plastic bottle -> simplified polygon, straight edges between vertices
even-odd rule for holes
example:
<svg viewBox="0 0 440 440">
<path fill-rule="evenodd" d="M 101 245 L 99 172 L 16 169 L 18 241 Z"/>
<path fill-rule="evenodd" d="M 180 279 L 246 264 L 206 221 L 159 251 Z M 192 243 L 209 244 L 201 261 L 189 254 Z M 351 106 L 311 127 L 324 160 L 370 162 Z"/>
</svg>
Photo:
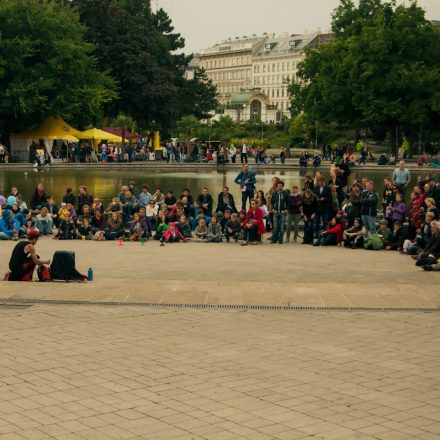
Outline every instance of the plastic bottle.
<svg viewBox="0 0 440 440">
<path fill-rule="evenodd" d="M 93 270 L 94 269 L 90 268 L 88 270 L 88 281 L 93 281 Z"/>
</svg>

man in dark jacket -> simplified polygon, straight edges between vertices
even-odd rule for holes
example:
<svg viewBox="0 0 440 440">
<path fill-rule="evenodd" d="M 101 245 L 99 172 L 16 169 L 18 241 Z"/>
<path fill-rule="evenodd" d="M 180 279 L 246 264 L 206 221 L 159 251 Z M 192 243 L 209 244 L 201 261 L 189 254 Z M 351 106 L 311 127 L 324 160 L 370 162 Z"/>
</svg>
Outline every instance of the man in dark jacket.
<svg viewBox="0 0 440 440">
<path fill-rule="evenodd" d="M 31 209 L 38 212 L 43 206 L 45 206 L 49 197 L 46 193 L 44 189 L 43 184 L 39 183 L 36 188 L 30 202 Z"/>
<path fill-rule="evenodd" d="M 218 196 L 217 211 L 219 213 L 225 213 L 226 210 L 228 210 L 232 213 L 237 212 L 233 195 L 229 192 L 229 189 L 226 185 Z"/>
<path fill-rule="evenodd" d="M 314 192 L 316 197 L 317 205 L 317 209 L 315 217 L 315 234 L 317 237 L 321 229 L 321 221 L 322 223 L 322 229 L 326 229 L 329 221 L 329 216 L 331 201 L 332 199 L 330 186 L 326 185 L 324 177 L 320 177 L 318 180 L 318 185 L 314 187 Z"/>
<path fill-rule="evenodd" d="M 212 196 L 208 193 L 208 189 L 203 187 L 202 194 L 199 195 L 195 204 L 195 208 L 199 208 L 203 209 L 203 213 L 207 216 L 212 217 L 213 200 Z"/>
<path fill-rule="evenodd" d="M 286 191 L 284 191 L 284 184 L 281 180 L 277 184 L 276 190 L 272 193 L 270 201 L 271 211 L 273 215 L 273 228 L 272 243 L 274 244 L 278 242 L 279 244 L 283 244 L 284 231 L 288 209 L 289 201 L 289 197 Z"/>
<path fill-rule="evenodd" d="M 93 196 L 89 194 L 86 187 L 84 186 L 80 186 L 79 189 L 78 201 L 78 205 L 77 214 L 80 215 L 83 213 L 83 206 L 86 205 L 92 206 L 93 204 Z"/>
<path fill-rule="evenodd" d="M 361 199 L 361 212 L 362 222 L 365 226 L 368 231 L 374 234 L 376 233 L 376 227 L 375 222 L 377 215 L 378 194 L 374 190 L 373 182 L 369 181 L 366 184 L 366 189 L 362 192 Z"/>
</svg>

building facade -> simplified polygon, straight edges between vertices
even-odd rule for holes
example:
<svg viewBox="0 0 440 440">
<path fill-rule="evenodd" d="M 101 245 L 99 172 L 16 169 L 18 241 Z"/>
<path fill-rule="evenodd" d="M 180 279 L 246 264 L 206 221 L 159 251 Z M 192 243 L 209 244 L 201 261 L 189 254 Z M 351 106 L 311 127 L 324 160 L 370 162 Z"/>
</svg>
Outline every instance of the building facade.
<svg viewBox="0 0 440 440">
<path fill-rule="evenodd" d="M 295 79 L 298 65 L 305 58 L 305 48 L 313 47 L 330 38 L 332 34 L 308 33 L 303 35 L 287 34 L 279 36 L 265 34 L 261 37 L 253 36 L 226 40 L 207 49 L 200 51 L 194 58 L 192 66 L 203 68 L 208 76 L 217 87 L 219 98 L 223 113 L 230 115 L 235 121 L 243 121 L 252 118 L 268 123 L 275 123 L 290 115 L 289 106 L 288 83 Z M 214 117 L 220 117 L 217 113 Z"/>
</svg>

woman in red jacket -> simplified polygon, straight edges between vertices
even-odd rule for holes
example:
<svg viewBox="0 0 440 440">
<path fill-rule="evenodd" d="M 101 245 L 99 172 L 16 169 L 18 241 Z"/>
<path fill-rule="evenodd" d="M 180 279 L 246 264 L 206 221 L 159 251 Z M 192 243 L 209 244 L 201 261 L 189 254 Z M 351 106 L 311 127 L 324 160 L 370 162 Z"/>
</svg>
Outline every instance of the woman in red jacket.
<svg viewBox="0 0 440 440">
<path fill-rule="evenodd" d="M 340 217 L 334 217 L 330 222 L 327 228 L 327 230 L 322 232 L 322 237 L 320 245 L 323 246 L 336 245 L 340 244 L 343 238 L 343 228 Z"/>
<path fill-rule="evenodd" d="M 263 220 L 263 213 L 257 205 L 257 201 L 253 198 L 250 203 L 250 208 L 247 213 L 244 223 L 244 241 L 241 246 L 244 246 L 251 242 L 255 244 L 261 243 L 261 237 L 266 231 Z"/>
</svg>

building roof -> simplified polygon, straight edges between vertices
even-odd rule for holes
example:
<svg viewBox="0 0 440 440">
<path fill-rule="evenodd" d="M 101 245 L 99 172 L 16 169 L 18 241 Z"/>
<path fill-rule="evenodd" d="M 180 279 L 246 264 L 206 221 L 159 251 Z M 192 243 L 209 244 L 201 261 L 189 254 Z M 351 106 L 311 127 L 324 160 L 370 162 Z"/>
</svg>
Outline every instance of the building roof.
<svg viewBox="0 0 440 440">
<path fill-rule="evenodd" d="M 300 53 L 318 36 L 317 32 L 312 34 L 298 35 L 287 35 L 275 37 L 273 36 L 267 38 L 264 43 L 255 54 L 256 57 L 263 58 L 269 57 L 284 56 L 295 53 Z"/>
<path fill-rule="evenodd" d="M 257 96 L 257 95 L 262 96 L 263 94 L 260 88 L 254 88 L 252 89 L 243 89 L 237 94 L 233 95 L 231 99 L 231 103 L 232 105 L 241 104 L 245 104 L 245 105 L 249 104 L 252 99 Z"/>
<path fill-rule="evenodd" d="M 238 38 L 234 39 L 230 38 L 201 51 L 197 53 L 198 57 L 217 55 L 224 53 L 236 52 L 253 51 L 263 43 L 267 37 L 265 36 L 257 37 L 255 36 L 249 37 L 246 36 L 242 38 Z"/>
</svg>

